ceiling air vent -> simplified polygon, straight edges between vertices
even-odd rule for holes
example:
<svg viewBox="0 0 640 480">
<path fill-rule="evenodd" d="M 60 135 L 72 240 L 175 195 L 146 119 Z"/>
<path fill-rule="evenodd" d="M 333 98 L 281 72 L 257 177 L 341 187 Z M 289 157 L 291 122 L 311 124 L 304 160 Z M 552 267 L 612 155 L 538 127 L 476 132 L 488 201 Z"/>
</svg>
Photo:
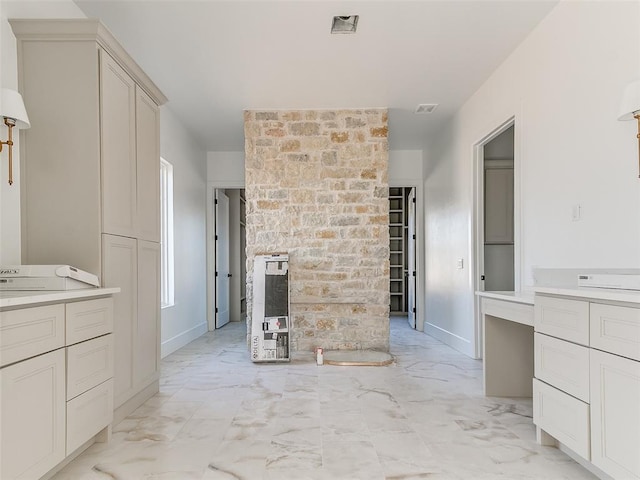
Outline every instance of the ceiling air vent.
<svg viewBox="0 0 640 480">
<path fill-rule="evenodd" d="M 438 106 L 438 104 L 419 104 L 415 110 L 416 115 L 417 114 L 429 114 L 433 112 Z"/>
<path fill-rule="evenodd" d="M 331 34 L 352 34 L 356 33 L 357 24 L 358 24 L 359 15 L 351 15 L 347 16 L 334 16 L 333 19 L 331 29 Z"/>
</svg>

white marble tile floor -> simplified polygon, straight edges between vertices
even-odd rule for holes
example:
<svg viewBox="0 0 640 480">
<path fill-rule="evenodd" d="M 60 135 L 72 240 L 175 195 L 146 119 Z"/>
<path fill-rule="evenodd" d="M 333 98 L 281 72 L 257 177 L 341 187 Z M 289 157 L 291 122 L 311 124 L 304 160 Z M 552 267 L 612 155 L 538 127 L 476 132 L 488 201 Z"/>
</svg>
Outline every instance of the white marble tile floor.
<svg viewBox="0 0 640 480">
<path fill-rule="evenodd" d="M 215 332 L 208 333 L 163 360 L 160 392 L 114 428 L 112 442 L 94 445 L 54 476 L 55 480 L 393 480 L 527 479 L 564 480 L 592 479 L 596 478 L 556 448 L 537 446 L 531 416 L 531 399 L 485 398 L 482 393 L 482 363 L 462 355 L 429 336 L 410 329 L 405 319 L 391 318 L 391 352 L 397 360 L 387 367 L 317 366 L 311 354 L 297 354 L 289 364 L 252 364 L 246 347 L 244 324 L 232 323 Z"/>
</svg>

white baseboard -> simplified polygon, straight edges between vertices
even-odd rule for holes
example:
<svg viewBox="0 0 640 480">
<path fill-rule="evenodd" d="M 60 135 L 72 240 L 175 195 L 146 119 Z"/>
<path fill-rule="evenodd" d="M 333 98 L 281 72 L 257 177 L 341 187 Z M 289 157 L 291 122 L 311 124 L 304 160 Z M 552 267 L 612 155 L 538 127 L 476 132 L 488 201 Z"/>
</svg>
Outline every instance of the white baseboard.
<svg viewBox="0 0 640 480">
<path fill-rule="evenodd" d="M 206 321 L 190 329 L 183 332 L 161 343 L 161 358 L 163 358 L 188 344 L 208 331 L 208 326 Z"/>
<path fill-rule="evenodd" d="M 474 358 L 473 346 L 471 341 L 439 327 L 431 323 L 425 322 L 424 325 L 424 333 L 425 333 L 433 337 L 450 346 L 456 350 L 472 358 Z"/>
</svg>

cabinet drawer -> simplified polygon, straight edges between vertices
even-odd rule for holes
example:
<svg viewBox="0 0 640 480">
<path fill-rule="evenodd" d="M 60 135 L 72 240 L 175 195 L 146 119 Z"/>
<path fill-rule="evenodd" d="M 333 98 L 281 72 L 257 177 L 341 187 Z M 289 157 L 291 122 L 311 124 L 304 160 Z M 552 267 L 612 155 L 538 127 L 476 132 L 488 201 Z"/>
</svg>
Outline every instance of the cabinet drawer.
<svg viewBox="0 0 640 480">
<path fill-rule="evenodd" d="M 67 402 L 67 425 L 66 454 L 69 455 L 75 450 L 98 433 L 101 430 L 112 422 L 114 405 L 113 404 L 113 380 L 111 379 Z"/>
<path fill-rule="evenodd" d="M 67 348 L 67 401 L 105 381 L 113 376 L 113 335 L 109 334 L 101 337 L 77 344 Z"/>
<path fill-rule="evenodd" d="M 69 345 L 112 332 L 113 330 L 113 302 L 112 298 L 105 298 L 101 299 L 77 302 L 67 304 L 66 309 L 66 344 Z"/>
<path fill-rule="evenodd" d="M 537 426 L 587 460 L 590 460 L 590 438 L 589 415 L 589 405 L 534 378 L 533 383 L 533 421 Z"/>
<path fill-rule="evenodd" d="M 534 373 L 535 377 L 559 389 L 588 403 L 589 399 L 589 349 L 585 347 L 544 335 L 536 332 L 534 336 L 535 362 Z"/>
<path fill-rule="evenodd" d="M 65 316 L 65 308 L 63 304 L 29 308 L 0 312 L 0 366 L 4 366 L 21 360 L 63 347 L 65 340 L 64 324 Z"/>
<path fill-rule="evenodd" d="M 640 360 L 640 308 L 634 308 L 597 304 L 590 304 L 590 337 L 591 347 L 616 354 L 636 360 Z"/>
<path fill-rule="evenodd" d="M 584 345 L 589 346 L 589 303 L 584 301 L 570 300 L 536 295 L 534 309 L 534 326 L 536 331 Z"/>
<path fill-rule="evenodd" d="M 613 478 L 635 480 L 640 478 L 640 362 L 591 349 L 591 433 L 592 463 L 598 467 Z"/>
</svg>

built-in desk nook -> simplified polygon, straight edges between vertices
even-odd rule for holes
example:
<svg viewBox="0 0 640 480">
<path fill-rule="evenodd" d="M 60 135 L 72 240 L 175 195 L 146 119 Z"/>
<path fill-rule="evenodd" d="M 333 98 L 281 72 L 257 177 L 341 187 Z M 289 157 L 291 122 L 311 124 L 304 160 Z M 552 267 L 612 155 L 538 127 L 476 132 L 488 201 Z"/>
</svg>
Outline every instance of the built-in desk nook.
<svg viewBox="0 0 640 480">
<path fill-rule="evenodd" d="M 114 408 L 113 391 L 113 294 L 120 292 L 120 288 L 92 288 L 72 291 L 32 291 L 28 292 L 0 291 L 0 421 L 1 427 L 0 450 L 0 479 L 40 479 L 96 441 L 109 441 Z"/>
<path fill-rule="evenodd" d="M 640 291 L 602 288 L 536 286 L 533 294 L 506 292 L 480 292 L 484 339 L 484 391 L 487 396 L 532 396 L 533 418 L 539 443 L 558 447 L 601 478 L 640 480 L 640 357 Z"/>
<path fill-rule="evenodd" d="M 532 381 L 534 370 L 533 346 L 534 298 L 533 293 L 521 292 L 476 292 L 481 299 L 481 309 L 483 321 L 484 391 L 486 396 L 532 397 Z"/>
</svg>

